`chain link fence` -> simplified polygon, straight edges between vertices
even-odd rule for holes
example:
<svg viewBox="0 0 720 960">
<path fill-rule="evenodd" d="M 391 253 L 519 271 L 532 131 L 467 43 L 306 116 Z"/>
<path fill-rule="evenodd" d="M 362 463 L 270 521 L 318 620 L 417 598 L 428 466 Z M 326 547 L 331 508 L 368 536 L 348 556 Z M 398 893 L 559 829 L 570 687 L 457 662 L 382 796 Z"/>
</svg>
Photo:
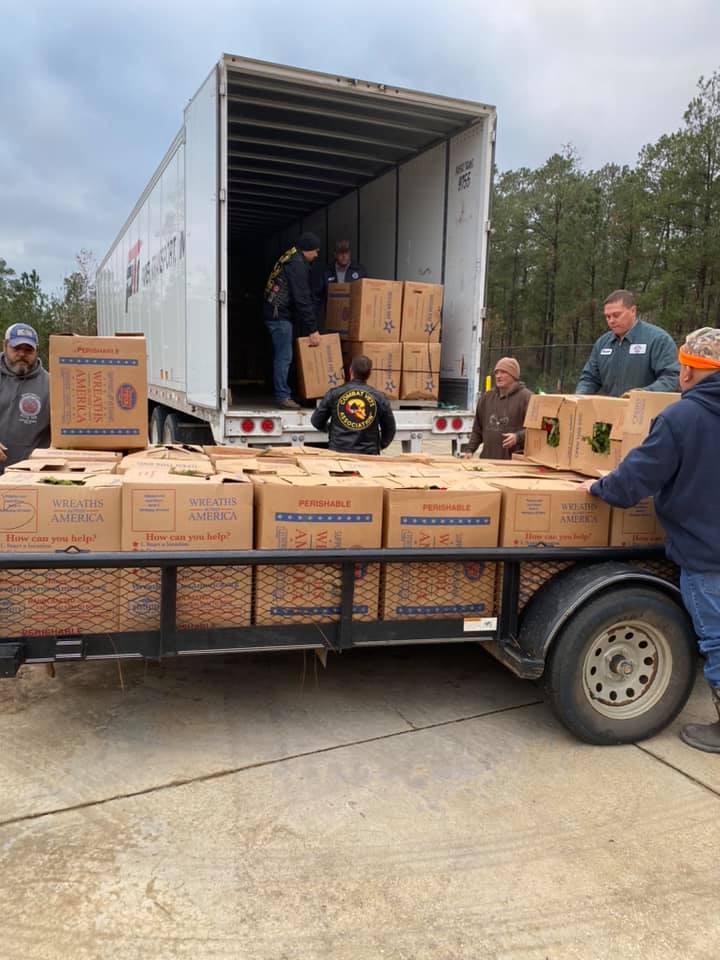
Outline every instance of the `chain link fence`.
<svg viewBox="0 0 720 960">
<path fill-rule="evenodd" d="M 532 391 L 541 390 L 547 393 L 572 393 L 592 349 L 593 343 L 569 344 L 507 346 L 497 345 L 491 341 L 483 341 L 481 352 L 481 388 L 485 390 L 486 378 L 492 375 L 495 363 L 503 356 L 511 356 L 519 361 L 521 372 L 521 378 Z"/>
</svg>

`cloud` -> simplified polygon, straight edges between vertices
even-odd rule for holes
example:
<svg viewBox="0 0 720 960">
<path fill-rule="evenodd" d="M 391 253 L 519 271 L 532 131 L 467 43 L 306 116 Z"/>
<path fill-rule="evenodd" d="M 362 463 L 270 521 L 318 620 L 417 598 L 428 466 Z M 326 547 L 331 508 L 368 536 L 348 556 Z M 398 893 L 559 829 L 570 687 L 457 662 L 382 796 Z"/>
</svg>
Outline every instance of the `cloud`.
<svg viewBox="0 0 720 960">
<path fill-rule="evenodd" d="M 677 127 L 699 77 L 716 69 L 720 10 L 714 0 L 669 0 L 661 6 L 642 0 L 606 0 L 602 5 L 586 0 L 517 0 L 505 5 L 487 0 L 448 0 L 443 4 L 367 1 L 360 11 L 313 0 L 295 4 L 266 0 L 140 3 L 132 0 L 115 7 L 68 0 L 64 5 L 36 4 L 16 7 L 0 35 L 0 254 L 17 270 L 37 268 L 47 289 L 59 288 L 79 247 L 91 248 L 99 258 L 105 253 L 180 126 L 183 107 L 223 51 L 496 104 L 499 114 L 497 158 L 500 168 L 539 164 L 564 143 L 573 142 L 587 166 L 633 161 L 642 145 Z"/>
</svg>

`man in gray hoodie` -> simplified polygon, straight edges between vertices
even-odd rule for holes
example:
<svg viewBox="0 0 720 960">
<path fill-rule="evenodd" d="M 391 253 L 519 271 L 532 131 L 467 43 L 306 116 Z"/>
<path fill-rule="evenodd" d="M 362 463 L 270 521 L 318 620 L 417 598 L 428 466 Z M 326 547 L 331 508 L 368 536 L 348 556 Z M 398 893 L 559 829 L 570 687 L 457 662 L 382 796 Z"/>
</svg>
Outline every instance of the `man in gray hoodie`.
<svg viewBox="0 0 720 960">
<path fill-rule="evenodd" d="M 0 464 L 0 473 L 5 467 L 27 458 L 34 449 L 50 446 L 49 377 L 38 356 L 38 335 L 34 328 L 25 323 L 15 323 L 8 328 L 5 335 L 4 351 L 0 356 L 0 444 L 4 449 L 4 460 Z"/>
</svg>

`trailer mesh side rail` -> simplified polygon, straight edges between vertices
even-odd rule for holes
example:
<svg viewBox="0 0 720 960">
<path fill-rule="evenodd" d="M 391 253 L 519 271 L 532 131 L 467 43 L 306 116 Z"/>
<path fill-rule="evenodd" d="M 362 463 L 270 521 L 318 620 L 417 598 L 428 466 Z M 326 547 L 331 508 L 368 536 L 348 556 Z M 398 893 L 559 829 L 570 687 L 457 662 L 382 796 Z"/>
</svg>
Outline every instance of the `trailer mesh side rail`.
<svg viewBox="0 0 720 960">
<path fill-rule="evenodd" d="M 671 583 L 677 575 L 659 548 L 617 548 L 569 549 L 538 547 L 532 548 L 322 551 L 273 551 L 170 553 L 81 553 L 7 555 L 0 556 L 0 676 L 14 676 L 22 662 L 115 658 L 159 658 L 183 655 L 277 649 L 326 649 L 341 651 L 356 646 L 449 641 L 481 641 L 515 645 L 522 611 L 530 598 L 548 579 L 572 564 L 613 560 L 633 564 Z"/>
</svg>

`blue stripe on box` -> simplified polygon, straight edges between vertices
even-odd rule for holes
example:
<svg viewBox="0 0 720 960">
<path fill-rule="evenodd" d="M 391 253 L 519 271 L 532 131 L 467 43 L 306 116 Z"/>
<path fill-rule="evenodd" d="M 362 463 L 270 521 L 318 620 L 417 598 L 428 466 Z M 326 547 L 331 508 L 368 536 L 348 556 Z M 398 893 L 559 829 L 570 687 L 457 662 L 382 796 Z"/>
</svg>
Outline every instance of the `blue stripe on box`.
<svg viewBox="0 0 720 960">
<path fill-rule="evenodd" d="M 275 521 L 282 522 L 321 523 L 371 523 L 373 519 L 373 514 L 334 514 L 292 513 L 279 512 L 275 514 Z"/>
<path fill-rule="evenodd" d="M 340 615 L 340 605 L 333 606 L 304 606 L 300 607 L 288 606 L 274 606 L 270 608 L 270 612 L 274 615 L 281 616 L 304 616 L 302 617 L 321 615 Z M 353 605 L 353 614 L 368 614 L 369 608 L 367 605 Z"/>
<path fill-rule="evenodd" d="M 125 358 L 76 357 L 60 357 L 58 362 L 62 365 L 92 365 L 115 366 L 138 366 L 139 362 L 137 359 Z"/>
<path fill-rule="evenodd" d="M 482 613 L 486 611 L 486 605 L 482 603 L 476 604 L 425 605 L 399 606 L 395 609 L 396 615 L 413 615 L 455 613 L 459 614 Z"/>
<path fill-rule="evenodd" d="M 63 436 L 138 436 L 141 431 L 137 428 L 109 428 L 105 429 L 95 428 L 61 428 L 60 433 Z"/>
<path fill-rule="evenodd" d="M 401 516 L 400 521 L 401 525 L 416 526 L 489 526 L 491 521 L 489 516 L 474 517 L 440 516 L 427 517 L 421 516 Z"/>
</svg>

